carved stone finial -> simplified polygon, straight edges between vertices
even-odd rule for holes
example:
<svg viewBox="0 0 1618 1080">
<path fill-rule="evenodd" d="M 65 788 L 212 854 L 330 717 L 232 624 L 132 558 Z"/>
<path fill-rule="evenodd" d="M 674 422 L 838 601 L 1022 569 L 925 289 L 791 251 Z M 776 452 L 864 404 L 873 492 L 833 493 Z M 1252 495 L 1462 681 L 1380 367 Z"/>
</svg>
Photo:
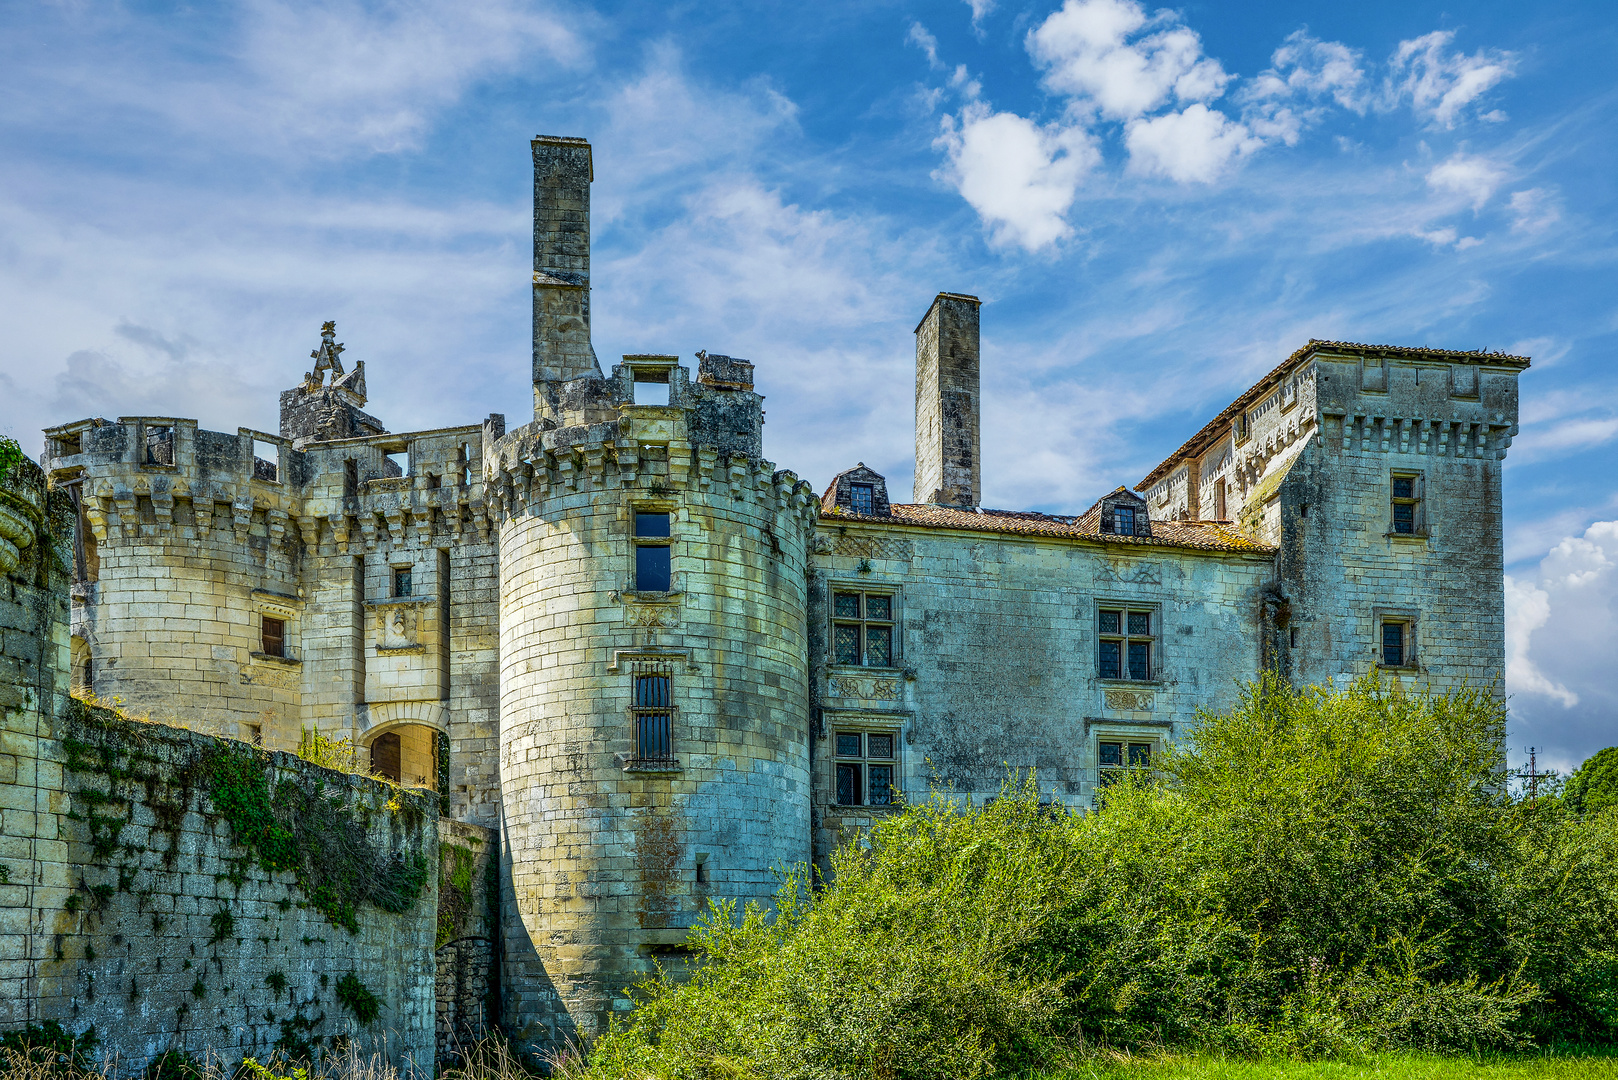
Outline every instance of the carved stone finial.
<svg viewBox="0 0 1618 1080">
<path fill-rule="evenodd" d="M 316 361 L 314 369 L 306 378 L 305 388 L 312 390 L 317 389 L 324 385 L 327 371 L 331 373 L 333 384 L 345 373 L 339 356 L 345 349 L 344 345 L 335 341 L 335 320 L 324 322 L 321 330 L 322 342 L 319 348 L 310 354 Z"/>
</svg>

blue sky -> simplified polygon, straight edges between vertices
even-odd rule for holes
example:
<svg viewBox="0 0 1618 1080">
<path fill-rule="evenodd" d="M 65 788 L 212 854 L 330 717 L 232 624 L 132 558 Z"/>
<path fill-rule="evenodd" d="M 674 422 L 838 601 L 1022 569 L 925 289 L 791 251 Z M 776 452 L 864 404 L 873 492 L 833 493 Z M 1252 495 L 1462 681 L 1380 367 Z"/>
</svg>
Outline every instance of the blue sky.
<svg viewBox="0 0 1618 1080">
<path fill-rule="evenodd" d="M 767 453 L 819 485 L 858 458 L 909 491 L 914 324 L 939 289 L 983 296 L 986 504 L 1070 512 L 1139 477 L 1243 388 L 1310 337 L 1522 352 L 1535 357 L 1506 474 L 1512 744 L 1565 767 L 1618 739 L 1614 609 L 1618 593 L 1614 256 L 1618 23 L 1600 3 L 1201 3 L 1166 9 L 1119 0 L 779 4 L 439 2 L 0 3 L 0 427 L 37 452 L 41 426 L 92 414 L 187 414 L 217 428 L 276 427 L 276 393 L 301 377 L 322 320 L 335 318 L 350 358 L 366 360 L 374 410 L 395 430 L 468 422 L 496 410 L 527 420 L 530 136 L 583 134 L 595 143 L 595 337 L 598 354 L 709 349 L 754 359 L 768 408 Z"/>
</svg>

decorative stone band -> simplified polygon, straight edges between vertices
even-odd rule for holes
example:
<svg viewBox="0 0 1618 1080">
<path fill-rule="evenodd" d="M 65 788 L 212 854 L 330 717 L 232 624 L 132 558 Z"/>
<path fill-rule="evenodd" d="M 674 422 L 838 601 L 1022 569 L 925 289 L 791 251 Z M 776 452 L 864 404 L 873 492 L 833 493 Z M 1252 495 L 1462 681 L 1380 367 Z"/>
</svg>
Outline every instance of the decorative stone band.
<svg viewBox="0 0 1618 1080">
<path fill-rule="evenodd" d="M 1381 416 L 1365 412 L 1325 414 L 1327 438 L 1344 450 L 1430 454 L 1457 458 L 1502 459 L 1518 431 L 1517 425 L 1500 418 L 1483 419 L 1405 418 Z"/>
</svg>

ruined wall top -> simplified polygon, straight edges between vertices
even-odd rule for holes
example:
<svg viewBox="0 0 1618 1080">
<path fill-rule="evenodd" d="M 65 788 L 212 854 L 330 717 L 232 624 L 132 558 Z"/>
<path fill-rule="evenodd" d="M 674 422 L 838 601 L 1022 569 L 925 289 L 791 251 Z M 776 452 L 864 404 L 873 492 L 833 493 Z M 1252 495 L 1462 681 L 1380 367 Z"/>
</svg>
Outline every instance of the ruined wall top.
<svg viewBox="0 0 1618 1080">
<path fill-rule="evenodd" d="M 540 136 L 531 141 L 534 165 L 533 368 L 536 419 L 558 418 L 560 384 L 602 376 L 590 336 L 590 185 L 594 178 L 590 143 L 580 137 Z"/>
<path fill-rule="evenodd" d="M 380 420 L 362 411 L 367 399 L 364 361 L 357 361 L 353 370 L 345 373 L 341 357 L 346 346 L 336 341 L 335 321 L 326 321 L 321 328 L 321 344 L 309 355 L 316 361 L 313 371 L 306 372 L 301 385 L 280 394 L 280 435 L 300 446 L 309 442 L 363 437 L 384 434 L 387 430 Z"/>
</svg>

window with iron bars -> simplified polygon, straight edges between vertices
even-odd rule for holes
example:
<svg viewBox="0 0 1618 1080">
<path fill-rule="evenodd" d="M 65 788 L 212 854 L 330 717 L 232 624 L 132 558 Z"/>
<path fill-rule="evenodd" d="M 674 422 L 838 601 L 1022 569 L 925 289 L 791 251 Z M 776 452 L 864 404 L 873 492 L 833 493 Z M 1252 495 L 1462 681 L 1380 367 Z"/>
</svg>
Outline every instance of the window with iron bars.
<svg viewBox="0 0 1618 1080">
<path fill-rule="evenodd" d="M 664 762 L 672 760 L 672 721 L 675 711 L 672 702 L 672 676 L 670 670 L 660 665 L 644 665 L 636 664 L 633 675 L 633 702 L 631 710 L 634 719 L 635 759 L 644 762 Z"/>
</svg>

